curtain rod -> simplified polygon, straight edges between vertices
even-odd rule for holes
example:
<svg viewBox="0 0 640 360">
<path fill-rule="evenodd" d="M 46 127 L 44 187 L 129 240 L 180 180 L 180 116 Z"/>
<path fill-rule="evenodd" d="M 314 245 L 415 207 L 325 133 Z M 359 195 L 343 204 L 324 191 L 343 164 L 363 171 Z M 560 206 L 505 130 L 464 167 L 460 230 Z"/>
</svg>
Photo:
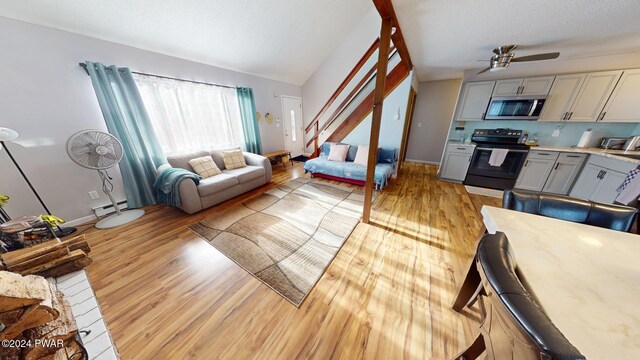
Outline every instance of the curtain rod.
<svg viewBox="0 0 640 360">
<path fill-rule="evenodd" d="M 214 86 L 219 87 L 235 89 L 236 87 L 235 86 L 231 86 L 213 83 L 204 82 L 177 78 L 154 74 L 133 71 L 131 72 L 135 74 L 148 76 L 166 79 L 181 81 L 193 83 L 198 84 Z M 80 66 L 84 69 L 87 74 L 88 76 L 90 72 L 88 72 L 86 63 L 79 63 L 79 67 Z"/>
</svg>

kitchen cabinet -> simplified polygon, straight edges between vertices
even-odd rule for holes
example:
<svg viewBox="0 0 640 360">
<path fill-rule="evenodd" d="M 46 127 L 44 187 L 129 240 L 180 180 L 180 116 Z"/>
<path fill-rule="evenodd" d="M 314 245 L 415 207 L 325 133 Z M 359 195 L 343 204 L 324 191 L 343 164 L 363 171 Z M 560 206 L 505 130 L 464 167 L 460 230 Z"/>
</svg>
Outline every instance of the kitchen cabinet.
<svg viewBox="0 0 640 360">
<path fill-rule="evenodd" d="M 625 70 L 604 108 L 601 118 L 601 122 L 640 122 L 640 103 L 639 99 L 640 91 L 640 70 Z"/>
<path fill-rule="evenodd" d="M 464 83 L 457 106 L 455 120 L 458 121 L 482 121 L 492 94 L 495 83 L 495 81 L 482 81 L 478 82 L 468 82 Z"/>
<path fill-rule="evenodd" d="M 594 122 L 598 120 L 602 113 L 605 105 L 622 74 L 622 71 L 605 71 L 607 72 L 588 73 L 566 117 L 566 121 L 579 122 Z"/>
<path fill-rule="evenodd" d="M 514 188 L 518 189 L 534 191 L 542 191 L 549 175 L 553 169 L 555 163 L 559 155 L 559 152 L 547 151 L 530 151 L 525 162 L 525 164 L 521 170 L 515 185 Z"/>
<path fill-rule="evenodd" d="M 440 177 L 439 178 L 463 182 L 465 178 L 475 146 L 470 144 L 448 144 L 445 151 L 445 154 L 443 163 L 439 173 Z"/>
<path fill-rule="evenodd" d="M 542 189 L 542 192 L 563 195 L 567 195 L 576 179 L 578 176 L 584 162 L 587 157 L 587 154 L 568 153 L 560 153 Z"/>
<path fill-rule="evenodd" d="M 617 188 L 621 185 L 629 171 L 636 168 L 637 164 L 621 160 L 607 158 L 600 156 L 592 155 L 583 169 L 571 191 L 569 196 L 578 198 L 590 200 L 603 203 L 613 203 L 618 195 Z"/>
<path fill-rule="evenodd" d="M 539 121 L 561 121 L 571 111 L 571 107 L 576 98 L 579 91 L 587 75 L 586 73 L 582 74 L 578 74 L 562 75 L 556 76 L 548 97 L 544 105 L 543 110 L 538 120 Z"/>
<path fill-rule="evenodd" d="M 496 81 L 492 96 L 505 96 L 528 95 L 546 95 L 548 94 L 554 80 L 554 76 L 545 76 L 543 77 L 521 78 L 501 80 Z"/>
</svg>

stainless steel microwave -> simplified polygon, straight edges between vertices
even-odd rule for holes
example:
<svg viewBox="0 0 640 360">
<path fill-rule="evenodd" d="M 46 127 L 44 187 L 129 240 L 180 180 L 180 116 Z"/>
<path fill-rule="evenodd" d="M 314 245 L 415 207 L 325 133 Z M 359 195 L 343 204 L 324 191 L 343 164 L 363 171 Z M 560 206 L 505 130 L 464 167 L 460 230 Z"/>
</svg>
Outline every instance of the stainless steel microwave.
<svg viewBox="0 0 640 360">
<path fill-rule="evenodd" d="M 492 97 L 484 119 L 487 120 L 536 120 L 538 119 L 547 98 L 546 96 L 509 96 L 505 97 Z"/>
</svg>

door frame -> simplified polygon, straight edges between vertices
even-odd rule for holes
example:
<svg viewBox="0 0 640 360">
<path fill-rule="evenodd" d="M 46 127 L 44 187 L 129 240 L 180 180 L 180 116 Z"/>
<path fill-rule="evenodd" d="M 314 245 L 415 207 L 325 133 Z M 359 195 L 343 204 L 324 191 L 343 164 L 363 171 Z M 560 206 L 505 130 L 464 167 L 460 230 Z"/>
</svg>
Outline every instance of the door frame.
<svg viewBox="0 0 640 360">
<path fill-rule="evenodd" d="M 286 131 L 284 118 L 286 115 L 284 104 L 284 99 L 286 98 L 299 100 L 301 106 L 300 111 L 301 118 L 300 116 L 301 124 L 300 122 L 301 130 L 301 154 L 304 155 L 306 150 L 305 146 L 304 131 L 304 123 L 303 106 L 302 97 L 296 96 L 284 95 L 280 95 L 281 100 L 282 122 L 282 133 L 284 144 L 284 150 L 289 150 L 286 149 L 287 143 L 287 137 L 285 131 Z"/>
</svg>

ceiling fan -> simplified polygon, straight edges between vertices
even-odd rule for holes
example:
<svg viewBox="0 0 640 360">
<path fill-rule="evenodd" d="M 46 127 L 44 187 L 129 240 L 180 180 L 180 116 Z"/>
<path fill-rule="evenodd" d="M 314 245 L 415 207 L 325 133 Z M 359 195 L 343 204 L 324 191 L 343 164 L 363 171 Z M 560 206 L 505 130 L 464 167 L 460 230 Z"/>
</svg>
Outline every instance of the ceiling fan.
<svg viewBox="0 0 640 360">
<path fill-rule="evenodd" d="M 533 61 L 546 60 L 558 58 L 560 52 L 545 53 L 519 57 L 515 57 L 515 53 L 512 52 L 519 46 L 517 45 L 506 45 L 493 49 L 494 56 L 490 57 L 490 66 L 477 73 L 478 75 L 488 71 L 498 71 L 506 69 L 511 62 L 520 62 Z"/>
</svg>

